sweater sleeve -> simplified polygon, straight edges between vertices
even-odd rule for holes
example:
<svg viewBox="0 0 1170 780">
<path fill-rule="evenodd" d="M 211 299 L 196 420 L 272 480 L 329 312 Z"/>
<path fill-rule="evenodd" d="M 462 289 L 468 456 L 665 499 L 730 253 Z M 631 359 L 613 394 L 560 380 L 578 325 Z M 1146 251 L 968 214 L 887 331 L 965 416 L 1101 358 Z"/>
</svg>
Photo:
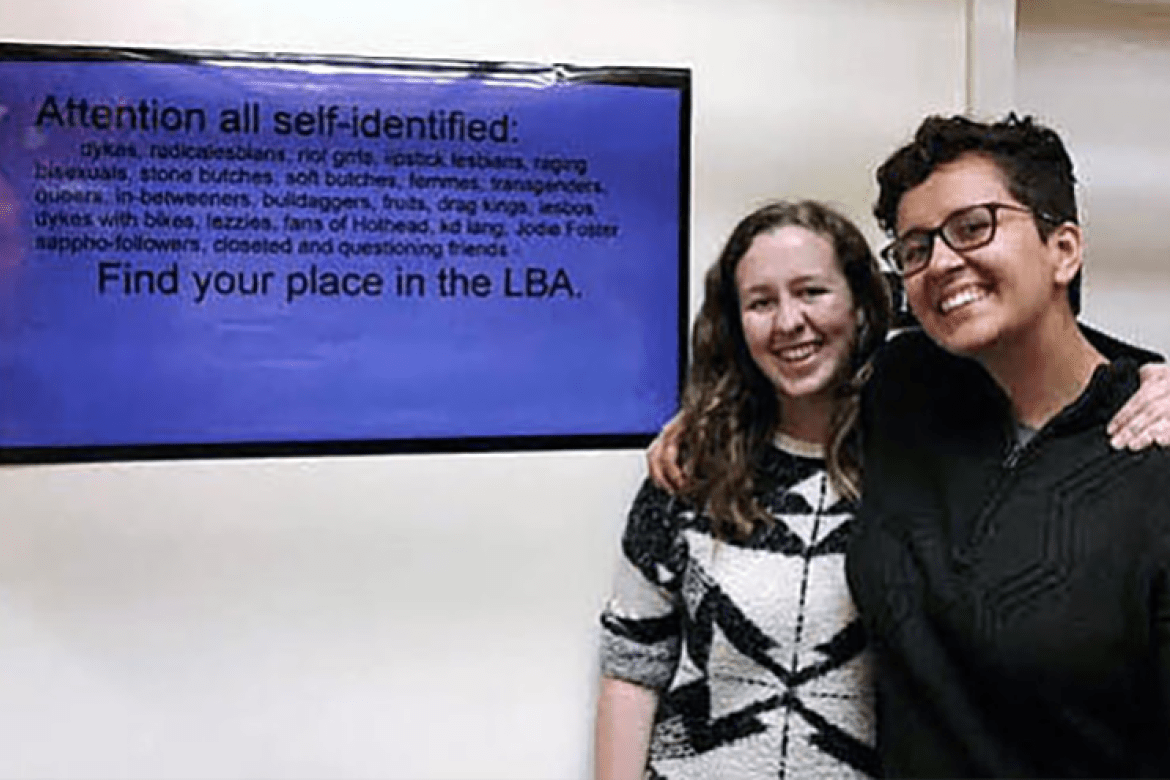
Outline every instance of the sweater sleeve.
<svg viewBox="0 0 1170 780">
<path fill-rule="evenodd" d="M 601 673 L 605 676 L 624 680 L 657 690 L 666 689 L 677 666 L 681 645 L 681 608 L 679 590 L 686 558 L 684 545 L 678 532 L 676 499 L 647 480 L 638 493 L 628 516 L 611 596 L 601 614 Z"/>
</svg>

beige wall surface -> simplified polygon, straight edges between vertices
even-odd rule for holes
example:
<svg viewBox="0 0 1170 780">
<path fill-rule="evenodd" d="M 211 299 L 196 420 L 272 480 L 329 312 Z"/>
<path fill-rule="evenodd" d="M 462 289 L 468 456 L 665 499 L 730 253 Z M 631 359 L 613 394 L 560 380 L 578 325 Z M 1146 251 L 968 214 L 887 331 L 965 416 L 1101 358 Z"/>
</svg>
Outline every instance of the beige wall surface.
<svg viewBox="0 0 1170 780">
<path fill-rule="evenodd" d="M 1170 234 L 1165 227 L 1170 214 L 1170 29 L 1170 4 L 1163 2 L 1123 2 L 1099 0 L 1019 0 L 1016 51 L 1016 92 L 1019 109 L 1035 114 L 1061 131 L 1071 150 L 1080 180 L 1079 199 L 1087 239 L 1084 318 L 1170 356 Z"/>
<path fill-rule="evenodd" d="M 0 778 L 569 778 L 585 776 L 595 679 L 596 615 L 605 593 L 626 508 L 644 471 L 641 453 L 626 451 L 150 463 L 4 468 L 0 478 Z M 692 290 L 737 217 L 769 196 L 798 195 L 832 199 L 878 238 L 870 215 L 872 168 L 928 112 L 960 112 L 968 97 L 968 0 L 486 0 L 275 2 L 255 0 L 40 0 L 3 5 L 0 36 L 4 40 L 604 64 L 685 66 L 693 69 Z"/>
</svg>

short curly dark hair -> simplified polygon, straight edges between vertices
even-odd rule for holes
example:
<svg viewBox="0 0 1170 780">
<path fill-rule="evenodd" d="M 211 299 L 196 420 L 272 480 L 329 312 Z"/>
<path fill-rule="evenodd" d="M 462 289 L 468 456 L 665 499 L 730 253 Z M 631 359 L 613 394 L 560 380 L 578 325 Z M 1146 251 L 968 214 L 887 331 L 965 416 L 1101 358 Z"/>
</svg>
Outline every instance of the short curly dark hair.
<svg viewBox="0 0 1170 780">
<path fill-rule="evenodd" d="M 992 160 L 1003 174 L 1008 191 L 1020 203 L 1055 220 L 1033 219 L 1041 238 L 1045 242 L 1058 225 L 1068 222 L 1079 224 L 1075 193 L 1075 178 L 1072 161 L 1060 136 L 1052 129 L 1042 125 L 1029 116 L 1021 118 L 1013 112 L 1001 120 L 989 124 L 961 116 L 929 116 L 920 124 L 911 142 L 894 152 L 877 170 L 879 193 L 873 212 L 880 226 L 889 235 L 895 235 L 898 205 L 906 192 L 922 183 L 940 166 L 968 153 L 978 153 Z M 1079 313 L 1081 276 L 1079 271 L 1067 289 L 1073 313 Z"/>
</svg>

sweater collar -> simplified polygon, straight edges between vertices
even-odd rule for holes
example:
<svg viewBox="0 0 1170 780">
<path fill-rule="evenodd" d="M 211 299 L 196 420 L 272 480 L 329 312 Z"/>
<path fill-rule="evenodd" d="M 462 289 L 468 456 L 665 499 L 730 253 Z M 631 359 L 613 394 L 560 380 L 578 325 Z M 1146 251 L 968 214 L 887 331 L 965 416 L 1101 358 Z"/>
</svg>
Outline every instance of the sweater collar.
<svg viewBox="0 0 1170 780">
<path fill-rule="evenodd" d="M 1125 357 L 1099 366 L 1095 369 L 1086 388 L 1076 400 L 1064 408 L 1046 426 L 1062 432 L 1083 429 L 1108 422 L 1126 401 L 1140 387 L 1139 366 L 1135 360 Z"/>
<path fill-rule="evenodd" d="M 815 459 L 822 459 L 825 455 L 825 448 L 820 444 L 806 441 L 792 437 L 783 433 L 776 433 L 771 444 L 777 449 L 787 453 L 801 457 Z"/>
</svg>

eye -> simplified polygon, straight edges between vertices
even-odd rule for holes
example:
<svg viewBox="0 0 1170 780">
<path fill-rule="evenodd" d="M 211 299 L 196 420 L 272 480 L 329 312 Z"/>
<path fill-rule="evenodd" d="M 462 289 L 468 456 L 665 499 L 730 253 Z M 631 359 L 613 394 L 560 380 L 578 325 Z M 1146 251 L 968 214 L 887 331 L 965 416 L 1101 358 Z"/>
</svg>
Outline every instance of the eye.
<svg viewBox="0 0 1170 780">
<path fill-rule="evenodd" d="M 812 299 L 826 294 L 830 291 L 828 288 L 821 286 L 808 286 L 798 290 L 798 294 L 801 298 L 808 299 Z"/>
<path fill-rule="evenodd" d="M 765 311 L 769 309 L 773 303 L 773 299 L 767 296 L 753 296 L 745 301 L 744 311 L 755 312 Z"/>
<path fill-rule="evenodd" d="M 903 268 L 913 268 L 926 263 L 929 258 L 931 241 L 926 237 L 922 236 L 914 236 L 905 238 L 898 248 L 897 258 Z"/>
<path fill-rule="evenodd" d="M 947 237 L 952 242 L 960 245 L 976 243 L 985 240 L 991 230 L 991 216 L 985 209 L 978 209 L 977 211 L 958 215 L 945 225 Z"/>
</svg>

